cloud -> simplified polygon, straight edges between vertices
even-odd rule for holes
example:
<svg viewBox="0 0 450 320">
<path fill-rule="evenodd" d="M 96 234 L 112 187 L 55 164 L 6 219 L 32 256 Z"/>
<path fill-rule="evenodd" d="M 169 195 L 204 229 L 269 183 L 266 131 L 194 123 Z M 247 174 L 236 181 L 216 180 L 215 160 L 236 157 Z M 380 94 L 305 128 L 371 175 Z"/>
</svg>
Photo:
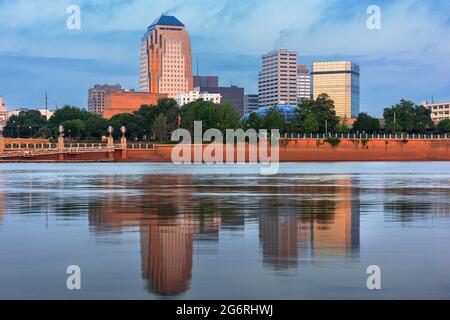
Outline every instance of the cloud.
<svg viewBox="0 0 450 320">
<path fill-rule="evenodd" d="M 124 81 L 131 86 L 137 86 L 138 65 L 140 39 L 147 26 L 162 12 L 173 14 L 185 23 L 191 35 L 194 55 L 199 55 L 201 72 L 221 75 L 224 84 L 235 83 L 246 87 L 247 91 L 255 92 L 260 55 L 276 47 L 284 47 L 298 51 L 302 63 L 309 63 L 315 60 L 341 58 L 353 59 L 361 64 L 362 104 L 363 110 L 379 114 L 386 105 L 396 103 L 395 99 L 403 97 L 420 101 L 431 95 L 444 99 L 450 99 L 448 75 L 450 71 L 450 2 L 446 0 L 425 1 L 415 0 L 301 0 L 248 0 L 244 1 L 224 0 L 77 0 L 34 0 L 0 0 L 0 31 L 2 35 L 0 46 L 0 55 L 13 54 L 18 57 L 48 57 L 63 59 L 68 63 L 78 60 L 96 60 L 106 64 L 117 70 L 136 70 L 136 78 L 132 82 L 129 75 L 123 78 L 113 71 L 98 69 L 99 78 L 110 78 L 110 82 Z M 66 9 L 72 2 L 81 6 L 82 30 L 67 30 L 65 26 L 67 17 Z M 381 7 L 382 27 L 381 31 L 371 31 L 366 28 L 367 8 L 371 3 Z M 69 95 L 63 84 L 59 83 L 54 85 L 63 97 Z M 24 95 L 17 91 L 11 91 L 11 95 Z M 0 80 L 1 86 L 5 80 Z"/>
</svg>

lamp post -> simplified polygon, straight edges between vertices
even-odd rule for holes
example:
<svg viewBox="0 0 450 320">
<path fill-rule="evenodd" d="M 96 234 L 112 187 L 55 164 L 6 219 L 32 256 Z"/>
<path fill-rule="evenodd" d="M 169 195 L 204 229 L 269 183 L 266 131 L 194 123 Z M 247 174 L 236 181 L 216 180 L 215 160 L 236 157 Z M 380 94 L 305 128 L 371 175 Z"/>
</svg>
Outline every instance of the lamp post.
<svg viewBox="0 0 450 320">
<path fill-rule="evenodd" d="M 114 130 L 115 129 L 111 126 L 109 126 L 107 130 L 108 130 L 109 136 L 107 140 L 107 146 L 109 150 L 113 150 L 114 148 L 114 140 L 112 135 Z"/>
<path fill-rule="evenodd" d="M 123 126 L 120 128 L 121 134 L 122 132 L 121 142 L 122 156 L 122 160 L 125 160 L 127 157 L 127 145 L 126 132 L 126 128 L 127 127 Z"/>
<path fill-rule="evenodd" d="M 58 128 L 58 134 L 59 132 L 58 141 L 58 149 L 60 150 L 64 149 L 64 128 L 61 124 Z"/>
<path fill-rule="evenodd" d="M 3 125 L 0 124 L 0 153 L 3 152 L 4 152 L 5 146 L 3 134 L 4 129 Z"/>
</svg>

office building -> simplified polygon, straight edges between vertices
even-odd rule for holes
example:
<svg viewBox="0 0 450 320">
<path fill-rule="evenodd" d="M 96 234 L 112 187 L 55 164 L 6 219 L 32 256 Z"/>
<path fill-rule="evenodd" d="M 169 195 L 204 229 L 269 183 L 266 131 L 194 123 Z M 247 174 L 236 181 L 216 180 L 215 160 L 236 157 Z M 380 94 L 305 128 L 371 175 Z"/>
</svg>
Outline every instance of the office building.
<svg viewBox="0 0 450 320">
<path fill-rule="evenodd" d="M 105 97 L 105 103 L 103 115 L 107 120 L 117 114 L 127 113 L 131 113 L 140 109 L 144 105 L 156 105 L 159 99 L 167 98 L 169 96 L 166 94 L 158 94 L 145 92 L 123 91 L 118 92 L 109 92 Z"/>
<path fill-rule="evenodd" d="M 286 49 L 278 49 L 262 56 L 262 69 L 259 73 L 259 78 L 258 82 L 259 90 L 259 106 L 266 106 L 282 104 L 297 104 L 297 53 Z"/>
<path fill-rule="evenodd" d="M 174 97 L 179 93 L 186 93 L 192 91 L 193 87 L 192 66 L 192 58 L 190 38 L 184 24 L 179 21 L 176 17 L 163 14 L 154 21 L 148 28 L 141 42 L 140 79 L 140 91 L 158 94 L 166 94 L 170 97 Z"/>
<path fill-rule="evenodd" d="M 306 65 L 299 65 L 297 68 L 297 99 L 299 103 L 304 99 L 311 99 L 311 78 L 310 73 Z"/>
<path fill-rule="evenodd" d="M 200 87 L 194 88 L 195 91 L 206 92 L 213 94 L 221 94 L 221 104 L 228 102 L 232 104 L 234 109 L 240 116 L 244 116 L 244 88 L 239 87 L 235 86 L 228 87 Z"/>
<path fill-rule="evenodd" d="M 104 109 L 104 104 L 105 96 L 110 92 L 115 92 L 122 91 L 122 88 L 120 84 L 110 85 L 105 84 L 103 85 L 94 85 L 94 87 L 90 88 L 88 92 L 88 111 L 97 114 L 103 115 Z"/>
<path fill-rule="evenodd" d="M 40 109 L 36 109 L 41 113 L 41 115 L 44 117 L 48 120 L 53 116 L 55 112 L 54 110 L 50 110 L 47 108 L 38 108 Z"/>
<path fill-rule="evenodd" d="M 340 118 L 355 118 L 358 116 L 360 108 L 360 74 L 359 65 L 350 61 L 330 61 L 328 62 L 317 62 L 313 63 L 312 72 L 311 74 L 313 79 L 313 96 L 315 100 L 321 94 L 327 94 L 334 102 L 336 113 Z"/>
<path fill-rule="evenodd" d="M 425 102 L 424 107 L 432 111 L 431 116 L 432 120 L 436 123 L 438 123 L 443 120 L 450 119 L 450 102 L 443 102 L 439 103 L 426 103 Z"/>
<path fill-rule="evenodd" d="M 193 87 L 218 87 L 219 85 L 219 77 L 217 76 L 193 76 Z"/>
<path fill-rule="evenodd" d="M 259 107 L 259 103 L 258 94 L 246 94 L 244 97 L 244 114 L 246 115 L 258 109 Z"/>
<path fill-rule="evenodd" d="M 175 97 L 176 102 L 177 101 L 178 106 L 182 106 L 195 101 L 200 100 L 208 101 L 212 102 L 216 104 L 220 104 L 221 102 L 221 95 L 216 93 L 212 93 L 196 91 L 192 91 L 188 93 L 177 94 Z"/>
</svg>

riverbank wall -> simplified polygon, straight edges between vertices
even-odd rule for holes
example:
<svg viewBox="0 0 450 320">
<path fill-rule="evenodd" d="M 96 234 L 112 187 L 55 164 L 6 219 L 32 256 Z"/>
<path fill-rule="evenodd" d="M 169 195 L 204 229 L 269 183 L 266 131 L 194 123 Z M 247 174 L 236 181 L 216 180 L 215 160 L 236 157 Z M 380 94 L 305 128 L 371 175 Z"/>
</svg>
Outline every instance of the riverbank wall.
<svg viewBox="0 0 450 320">
<path fill-rule="evenodd" d="M 387 140 L 383 139 L 363 140 L 343 140 L 333 144 L 322 139 L 281 139 L 279 149 L 279 162 L 323 162 L 394 161 L 450 161 L 450 139 L 441 139 Z M 46 154 L 23 157 L 16 157 L 0 160 L 0 162 L 157 162 L 161 163 L 172 162 L 172 151 L 177 145 L 154 145 L 153 149 L 145 149 L 139 150 L 131 149 L 91 152 L 75 152 L 59 154 Z M 245 161 L 249 161 L 249 148 L 246 144 L 245 153 Z M 194 159 L 194 145 L 185 147 L 191 149 L 191 159 Z M 238 159 L 236 148 L 232 147 L 234 151 L 234 159 Z M 223 159 L 227 159 L 225 149 Z M 209 145 L 203 145 L 204 151 Z"/>
</svg>

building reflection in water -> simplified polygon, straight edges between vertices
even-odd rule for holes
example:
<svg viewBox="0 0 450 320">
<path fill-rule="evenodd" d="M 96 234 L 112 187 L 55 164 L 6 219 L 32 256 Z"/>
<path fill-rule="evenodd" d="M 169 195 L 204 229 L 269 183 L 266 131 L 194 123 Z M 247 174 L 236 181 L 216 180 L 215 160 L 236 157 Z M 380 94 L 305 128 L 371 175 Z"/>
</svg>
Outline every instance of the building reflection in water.
<svg viewBox="0 0 450 320">
<path fill-rule="evenodd" d="M 194 232 L 198 229 L 198 224 L 183 213 L 183 206 L 177 205 L 189 203 L 190 191 L 185 189 L 185 192 L 166 192 L 166 187 L 173 186 L 186 186 L 189 181 L 188 176 L 172 176 L 161 182 L 158 188 L 150 197 L 146 194 L 139 196 L 132 196 L 125 194 L 113 194 L 104 199 L 99 203 L 91 203 L 89 213 L 89 221 L 94 230 L 101 233 L 138 225 L 140 233 L 142 276 L 147 281 L 148 289 L 152 292 L 162 295 L 175 295 L 187 291 L 191 277 L 192 265 Z M 151 183 L 156 176 L 151 181 L 145 180 L 139 185 L 128 186 L 125 180 L 122 188 L 132 187 L 142 191 L 152 188 Z M 113 182 L 116 187 L 118 182 Z"/>
<path fill-rule="evenodd" d="M 303 181 L 301 185 L 290 187 L 286 190 L 280 189 L 283 193 L 290 192 L 290 197 L 275 197 L 260 203 L 260 213 L 258 217 L 261 244 L 264 264 L 275 269 L 297 268 L 300 257 L 316 257 L 320 255 L 329 255 L 352 256 L 359 252 L 359 197 L 357 189 L 352 190 L 352 179 L 330 180 L 318 187 L 315 181 L 307 182 Z"/>
<path fill-rule="evenodd" d="M 126 180 L 102 182 L 101 189 L 118 188 L 124 190 L 137 190 L 137 193 L 108 193 L 102 198 L 91 198 L 89 206 L 89 223 L 93 231 L 99 235 L 111 232 L 118 232 L 127 227 L 139 227 L 142 270 L 142 276 L 146 283 L 149 291 L 161 295 L 175 295 L 186 292 L 189 288 L 192 275 L 194 242 L 205 242 L 218 243 L 220 230 L 235 231 L 242 231 L 245 227 L 247 211 L 245 201 L 245 195 L 238 201 L 232 196 L 217 196 L 215 192 L 229 193 L 228 188 L 242 192 L 271 193 L 270 197 L 266 196 L 258 198 L 257 205 L 252 208 L 251 218 L 259 224 L 259 240 L 261 245 L 264 265 L 273 269 L 297 268 L 300 256 L 335 255 L 346 255 L 359 250 L 359 195 L 352 193 L 352 179 L 328 180 L 325 185 L 317 186 L 315 181 L 308 182 L 302 181 L 287 187 L 242 186 L 237 184 L 226 187 L 213 180 L 203 181 L 193 181 L 193 176 L 183 175 L 145 177 L 139 182 L 135 181 L 132 185 Z"/>
</svg>

